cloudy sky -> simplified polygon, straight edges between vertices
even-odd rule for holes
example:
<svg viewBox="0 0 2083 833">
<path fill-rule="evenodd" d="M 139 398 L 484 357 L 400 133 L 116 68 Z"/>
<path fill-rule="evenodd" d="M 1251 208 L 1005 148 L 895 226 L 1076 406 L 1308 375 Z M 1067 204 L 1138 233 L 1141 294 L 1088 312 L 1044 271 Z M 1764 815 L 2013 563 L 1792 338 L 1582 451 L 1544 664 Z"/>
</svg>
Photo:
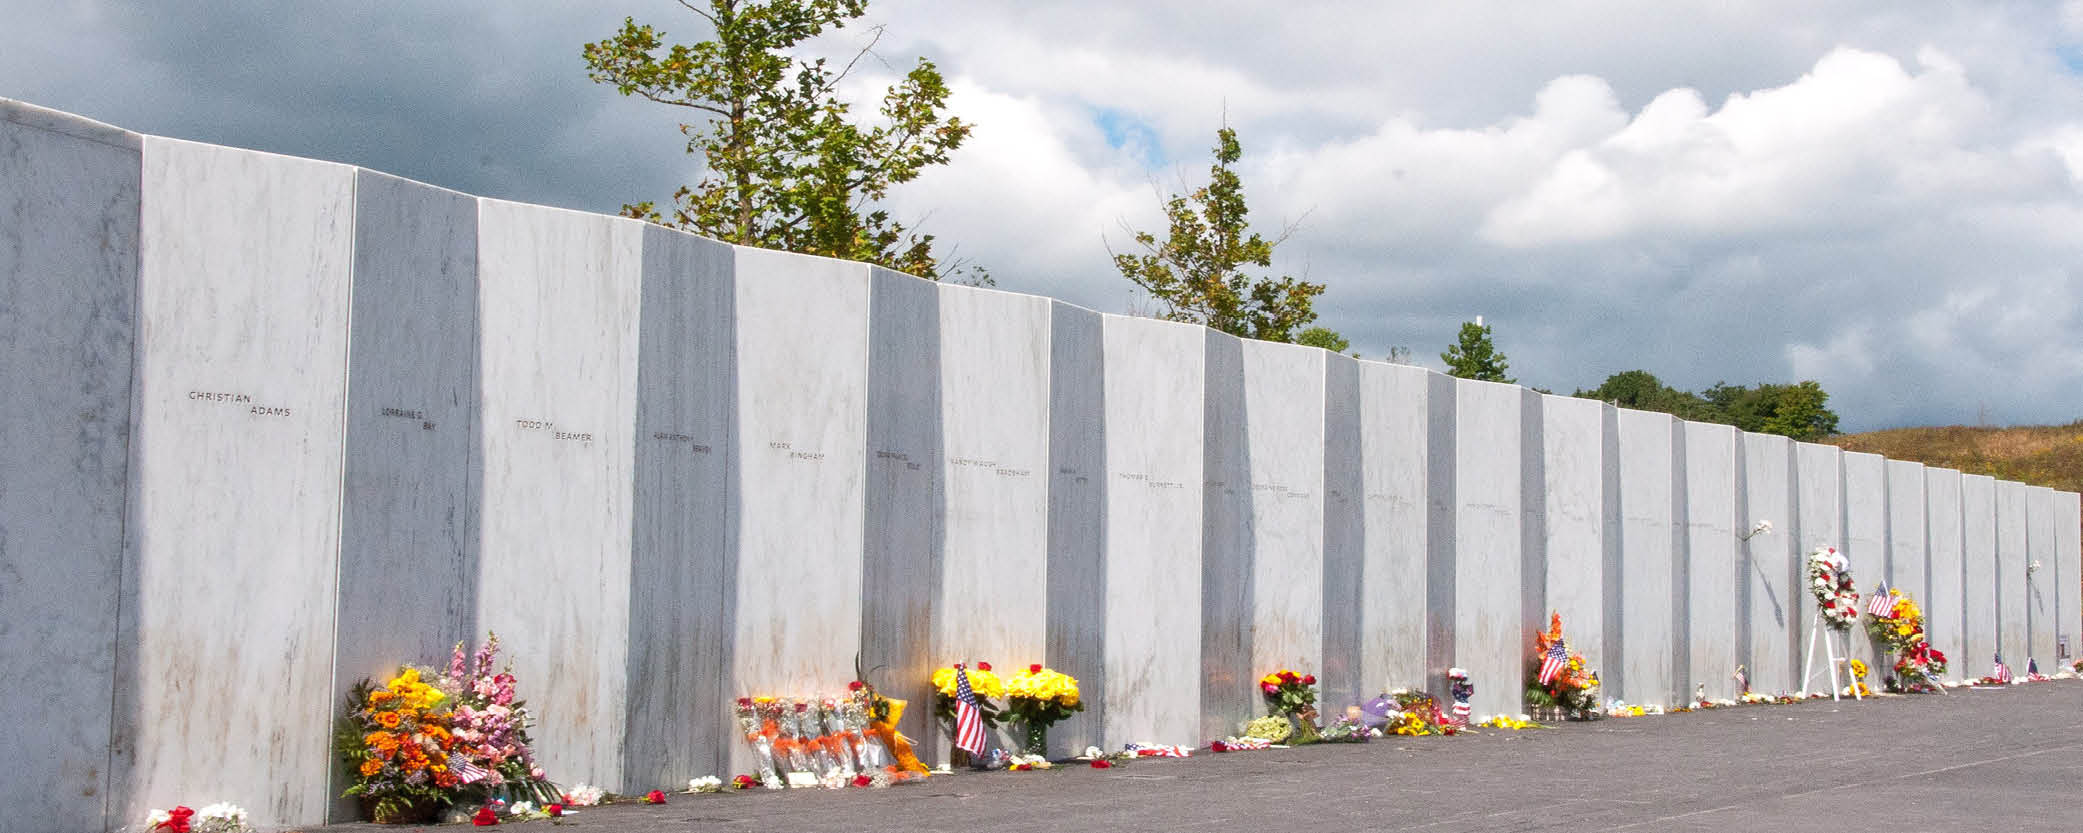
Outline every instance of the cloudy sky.
<svg viewBox="0 0 2083 833">
<path fill-rule="evenodd" d="M 1646 368 L 1676 387 L 1817 379 L 1850 429 L 1948 423 L 2055 423 L 2083 419 L 2083 3 L 1813 0 L 1270 3 L 1227 0 L 873 0 L 867 22 L 887 27 L 862 97 L 921 55 L 937 61 L 955 89 L 953 111 L 979 126 L 952 163 L 895 194 L 894 208 L 994 272 L 1001 285 L 1121 313 L 1135 302 L 1106 257 L 1123 224 L 1156 228 L 1158 192 L 1204 176 L 1214 132 L 1226 118 L 1245 142 L 1244 179 L 1256 222 L 1268 231 L 1301 220 L 1275 266 L 1330 286 L 1316 308 L 1370 358 L 1402 345 L 1431 367 L 1462 321 L 1484 315 L 1522 383 L 1568 392 L 1625 369 Z M 692 42 L 707 33 L 672 0 L 275 3 L 0 0 L 0 93 L 140 131 L 359 164 L 478 194 L 610 212 L 626 201 L 663 198 L 700 172 L 673 128 L 682 115 L 587 82 L 579 49 L 633 16 Z M 868 37 L 860 25 L 832 35 L 822 50 L 854 50 Z"/>
</svg>

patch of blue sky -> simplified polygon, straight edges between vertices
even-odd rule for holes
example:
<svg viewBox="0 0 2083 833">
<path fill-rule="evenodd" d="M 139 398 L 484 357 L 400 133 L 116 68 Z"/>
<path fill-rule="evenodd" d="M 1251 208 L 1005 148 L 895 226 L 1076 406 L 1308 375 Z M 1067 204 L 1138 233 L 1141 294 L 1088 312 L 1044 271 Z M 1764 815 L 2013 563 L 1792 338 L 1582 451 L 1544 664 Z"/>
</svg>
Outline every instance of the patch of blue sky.
<svg viewBox="0 0 2083 833">
<path fill-rule="evenodd" d="M 1100 108 L 1094 111 L 1093 122 L 1102 131 L 1110 148 L 1132 154 L 1148 169 L 1156 169 L 1166 162 L 1158 135 L 1150 125 L 1130 115 L 1114 109 Z"/>
</svg>

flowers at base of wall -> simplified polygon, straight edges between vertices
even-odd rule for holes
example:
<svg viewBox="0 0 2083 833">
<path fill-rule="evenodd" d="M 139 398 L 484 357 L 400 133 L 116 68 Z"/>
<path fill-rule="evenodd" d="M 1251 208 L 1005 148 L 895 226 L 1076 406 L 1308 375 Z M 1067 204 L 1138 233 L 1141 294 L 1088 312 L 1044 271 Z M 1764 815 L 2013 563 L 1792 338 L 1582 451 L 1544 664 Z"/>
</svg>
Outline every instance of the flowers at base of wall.
<svg viewBox="0 0 2083 833">
<path fill-rule="evenodd" d="M 1051 726 L 1084 709 L 1077 679 L 1035 663 L 1016 673 L 1006 681 L 1005 692 L 1007 703 L 1005 714 L 1022 723 L 1026 730 L 1024 752 L 1029 756 L 1047 755 L 1046 735 Z"/>
<path fill-rule="evenodd" d="M 1530 716 L 1525 714 L 1515 715 L 1504 715 L 1500 714 L 1485 717 L 1472 724 L 1476 728 L 1488 728 L 1514 730 L 1549 728 L 1532 721 Z"/>
<path fill-rule="evenodd" d="M 1809 590 L 1815 599 L 1824 622 L 1834 630 L 1847 631 L 1859 615 L 1858 594 L 1853 583 L 1846 558 L 1833 547 L 1823 546 L 1811 552 L 1807 560 L 1807 575 Z"/>
<path fill-rule="evenodd" d="M 687 792 L 693 794 L 717 793 L 722 791 L 724 787 L 724 782 L 716 776 L 705 776 L 690 779 Z"/>
<path fill-rule="evenodd" d="M 1263 676 L 1258 683 L 1261 694 L 1267 703 L 1270 715 L 1284 717 L 1294 723 L 1294 732 L 1289 739 L 1294 744 L 1312 743 L 1318 741 L 1316 678 L 1311 674 L 1299 673 L 1289 669 L 1281 669 Z"/>
<path fill-rule="evenodd" d="M 152 809 L 148 815 L 146 829 L 155 833 L 249 833 L 252 829 L 247 824 L 247 814 L 243 809 L 233 804 L 220 802 L 195 810 L 185 806 L 176 806 L 170 810 Z"/>
<path fill-rule="evenodd" d="M 1268 745 L 1285 743 L 1292 735 L 1294 731 L 1293 723 L 1284 715 L 1271 715 L 1250 720 L 1242 728 L 1242 739 L 1261 741 Z"/>
<path fill-rule="evenodd" d="M 1921 609 L 1910 596 L 1898 588 L 1887 591 L 1891 601 L 1882 615 L 1869 615 L 1866 624 L 1868 634 L 1898 657 L 1894 665 L 1895 675 L 1889 679 L 1889 690 L 1904 692 L 1936 689 L 1940 684 L 1939 678 L 1948 668 L 1947 656 L 1929 645 Z"/>
<path fill-rule="evenodd" d="M 1559 710 L 1577 718 L 1597 710 L 1599 681 L 1595 672 L 1589 670 L 1582 655 L 1568 649 L 1559 612 L 1551 612 L 1551 621 L 1548 630 L 1537 635 L 1534 656 L 1528 661 L 1524 697 L 1525 703 L 1538 711 Z M 1563 646 L 1559 660 L 1552 656 L 1556 646 Z"/>
<path fill-rule="evenodd" d="M 648 792 L 644 797 L 644 804 L 661 805 L 667 803 L 666 797 L 663 791 L 654 789 Z"/>
<path fill-rule="evenodd" d="M 602 787 L 587 784 L 582 782 L 575 785 L 564 793 L 561 797 L 561 803 L 567 807 L 588 807 L 600 805 L 608 797 L 608 792 Z"/>
</svg>

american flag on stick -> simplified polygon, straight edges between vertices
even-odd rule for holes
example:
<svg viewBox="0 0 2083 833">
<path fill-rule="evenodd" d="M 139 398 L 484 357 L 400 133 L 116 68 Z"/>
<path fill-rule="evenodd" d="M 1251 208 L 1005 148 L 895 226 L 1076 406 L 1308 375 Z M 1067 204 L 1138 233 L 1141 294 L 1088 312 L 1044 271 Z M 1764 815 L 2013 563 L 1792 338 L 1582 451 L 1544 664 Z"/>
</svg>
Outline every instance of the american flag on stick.
<svg viewBox="0 0 2083 833">
<path fill-rule="evenodd" d="M 1745 693 L 1749 693 L 1749 684 L 1744 666 L 1738 665 L 1733 675 L 1735 681 L 1739 692 Z"/>
<path fill-rule="evenodd" d="M 1881 584 L 1869 599 L 1868 610 L 1869 615 L 1876 617 L 1885 617 L 1891 612 L 1893 605 L 1893 598 L 1887 591 L 1886 584 Z"/>
<path fill-rule="evenodd" d="M 1548 685 L 1566 668 L 1568 661 L 1565 642 L 1562 638 L 1557 638 L 1552 642 L 1542 663 L 1537 676 L 1539 684 Z"/>
<path fill-rule="evenodd" d="M 1994 656 L 1994 672 L 1992 676 L 2000 683 L 2007 684 L 2013 682 L 2013 676 L 2011 670 L 2001 659 L 2000 652 Z"/>
<path fill-rule="evenodd" d="M 982 721 L 981 709 L 968 680 L 964 666 L 958 663 L 955 667 L 956 675 L 956 733 L 953 743 L 954 747 L 974 755 L 982 754 L 985 748 L 986 738 Z"/>
<path fill-rule="evenodd" d="M 491 777 L 491 772 L 472 763 L 468 758 L 461 755 L 451 754 L 447 763 L 452 774 L 456 775 L 459 781 L 464 784 L 472 784 Z"/>
</svg>

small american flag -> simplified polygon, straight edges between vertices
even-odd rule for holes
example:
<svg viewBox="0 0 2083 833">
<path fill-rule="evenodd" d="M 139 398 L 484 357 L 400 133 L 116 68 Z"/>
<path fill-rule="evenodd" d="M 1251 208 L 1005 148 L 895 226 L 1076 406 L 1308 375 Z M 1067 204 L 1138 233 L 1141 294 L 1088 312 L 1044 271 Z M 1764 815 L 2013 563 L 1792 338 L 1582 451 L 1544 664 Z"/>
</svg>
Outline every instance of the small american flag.
<svg viewBox="0 0 2083 833">
<path fill-rule="evenodd" d="M 491 772 L 475 765 L 466 757 L 452 754 L 448 761 L 448 767 L 462 784 L 471 784 L 491 777 Z"/>
<path fill-rule="evenodd" d="M 2000 683 L 2008 684 L 2014 680 L 2010 669 L 2001 659 L 2000 652 L 1994 656 L 1994 670 L 1993 677 Z"/>
<path fill-rule="evenodd" d="M 1452 708 L 1453 721 L 1458 724 L 1465 725 L 1469 722 L 1472 712 L 1472 708 L 1470 704 L 1464 701 L 1457 701 Z"/>
<path fill-rule="evenodd" d="M 2040 673 L 2037 668 L 2036 659 L 2029 657 L 2028 662 L 2028 676 L 2034 678 L 2038 677 Z"/>
<path fill-rule="evenodd" d="M 1558 638 L 1551 643 L 1537 676 L 1539 684 L 1546 685 L 1553 681 L 1567 667 L 1568 659 L 1564 639 Z"/>
<path fill-rule="evenodd" d="M 957 664 L 956 669 L 956 735 L 953 742 L 954 747 L 974 755 L 981 754 L 985 750 L 986 738 L 982 723 L 981 709 L 971 688 L 963 665 Z"/>
<path fill-rule="evenodd" d="M 1738 665 L 1733 675 L 1736 682 L 1738 691 L 1742 693 L 1749 693 L 1749 685 L 1744 666 Z"/>
<path fill-rule="evenodd" d="M 1892 611 L 1893 599 L 1883 584 L 1873 593 L 1869 601 L 1868 610 L 1869 615 L 1876 617 L 1885 617 Z"/>
</svg>

